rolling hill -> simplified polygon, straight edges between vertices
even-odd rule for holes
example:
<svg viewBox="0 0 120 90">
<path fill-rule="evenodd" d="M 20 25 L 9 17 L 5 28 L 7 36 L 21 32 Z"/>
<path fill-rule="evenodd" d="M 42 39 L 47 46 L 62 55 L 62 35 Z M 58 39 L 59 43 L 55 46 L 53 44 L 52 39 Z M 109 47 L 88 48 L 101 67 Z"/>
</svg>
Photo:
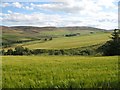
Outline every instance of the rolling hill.
<svg viewBox="0 0 120 90">
<path fill-rule="evenodd" d="M 2 42 L 3 48 L 13 47 L 19 45 L 21 45 L 32 49 L 39 48 L 51 49 L 52 48 L 56 49 L 65 48 L 70 48 L 79 47 L 88 46 L 96 44 L 103 43 L 107 40 L 110 33 L 106 30 L 97 28 L 89 27 L 81 26 L 83 27 L 77 27 L 79 26 L 73 27 L 41 27 L 23 26 L 12 26 L 14 27 L 1 26 L 2 30 Z M 71 35 L 74 34 L 80 34 L 77 36 L 73 37 L 65 37 L 65 35 Z M 49 41 L 48 39 L 47 42 L 44 42 L 44 38 L 49 39 L 51 37 L 53 37 L 53 40 Z"/>
</svg>

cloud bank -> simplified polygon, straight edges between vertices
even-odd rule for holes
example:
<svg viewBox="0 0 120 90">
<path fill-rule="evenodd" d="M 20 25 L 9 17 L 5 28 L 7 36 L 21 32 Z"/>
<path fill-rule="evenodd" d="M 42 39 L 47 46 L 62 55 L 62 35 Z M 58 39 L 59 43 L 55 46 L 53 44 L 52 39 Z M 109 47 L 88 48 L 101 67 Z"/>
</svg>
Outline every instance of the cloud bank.
<svg viewBox="0 0 120 90">
<path fill-rule="evenodd" d="M 117 0 L 45 0 L 49 2 L 36 3 L 38 2 L 4 2 L 2 5 L 3 12 L 5 9 L 5 12 L 1 14 L 0 15 L 0 20 L 2 20 L 4 26 L 5 25 L 13 26 L 16 25 L 21 25 L 40 26 L 62 26 L 91 26 L 99 28 L 110 29 L 118 28 L 118 11 Z M 25 12 L 27 13 L 22 13 Z"/>
</svg>

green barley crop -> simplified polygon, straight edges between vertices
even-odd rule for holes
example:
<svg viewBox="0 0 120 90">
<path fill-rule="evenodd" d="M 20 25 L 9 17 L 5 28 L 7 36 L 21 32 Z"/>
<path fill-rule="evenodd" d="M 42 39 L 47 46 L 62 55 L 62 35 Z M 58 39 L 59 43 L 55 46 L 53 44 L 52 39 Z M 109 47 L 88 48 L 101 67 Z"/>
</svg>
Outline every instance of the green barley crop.
<svg viewBox="0 0 120 90">
<path fill-rule="evenodd" d="M 2 84 L 3 88 L 114 88 L 118 87 L 118 61 L 117 56 L 105 57 L 92 57 L 72 56 L 3 56 L 2 59 L 2 73 L 3 77 L 2 78 Z"/>
</svg>

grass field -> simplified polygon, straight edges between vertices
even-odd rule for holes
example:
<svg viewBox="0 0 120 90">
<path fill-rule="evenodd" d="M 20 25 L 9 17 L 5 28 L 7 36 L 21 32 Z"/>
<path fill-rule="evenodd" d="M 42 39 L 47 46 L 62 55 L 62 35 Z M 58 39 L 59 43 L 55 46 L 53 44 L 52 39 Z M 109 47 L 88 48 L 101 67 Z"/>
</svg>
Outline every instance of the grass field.
<svg viewBox="0 0 120 90">
<path fill-rule="evenodd" d="M 101 33 L 103 34 L 96 34 L 84 36 L 69 37 L 56 38 L 51 41 L 49 41 L 42 43 L 38 43 L 34 44 L 24 45 L 24 46 L 29 48 L 32 49 L 44 48 L 45 49 L 59 49 L 63 48 L 61 49 L 65 48 L 69 48 L 84 47 L 89 46 L 102 43 L 107 41 L 109 38 L 110 34 L 106 33 Z"/>
<path fill-rule="evenodd" d="M 74 88 L 72 87 L 79 88 L 113 88 L 118 87 L 118 58 L 117 56 L 101 57 L 91 57 L 73 56 L 2 56 L 2 75 L 3 75 L 2 79 L 3 81 L 2 82 L 3 88 Z"/>
<path fill-rule="evenodd" d="M 5 48 L 6 49 L 13 48 L 13 49 L 17 46 L 21 46 L 26 47 L 30 49 L 65 49 L 72 48 L 85 47 L 94 45 L 103 43 L 109 40 L 110 33 L 96 33 L 98 34 L 93 34 L 80 36 L 68 37 L 53 38 L 53 40 L 49 41 L 44 41 L 44 42 L 40 40 L 28 42 L 20 44 L 16 44 L 11 47 Z"/>
</svg>

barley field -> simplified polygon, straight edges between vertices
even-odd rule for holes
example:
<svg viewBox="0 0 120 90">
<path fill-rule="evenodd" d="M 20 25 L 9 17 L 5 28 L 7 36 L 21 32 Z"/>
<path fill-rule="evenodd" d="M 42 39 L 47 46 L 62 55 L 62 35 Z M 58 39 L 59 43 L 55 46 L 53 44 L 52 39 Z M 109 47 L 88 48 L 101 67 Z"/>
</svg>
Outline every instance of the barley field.
<svg viewBox="0 0 120 90">
<path fill-rule="evenodd" d="M 118 56 L 96 57 L 72 56 L 2 56 L 2 77 L 2 87 L 5 88 L 117 88 L 118 86 Z"/>
</svg>

